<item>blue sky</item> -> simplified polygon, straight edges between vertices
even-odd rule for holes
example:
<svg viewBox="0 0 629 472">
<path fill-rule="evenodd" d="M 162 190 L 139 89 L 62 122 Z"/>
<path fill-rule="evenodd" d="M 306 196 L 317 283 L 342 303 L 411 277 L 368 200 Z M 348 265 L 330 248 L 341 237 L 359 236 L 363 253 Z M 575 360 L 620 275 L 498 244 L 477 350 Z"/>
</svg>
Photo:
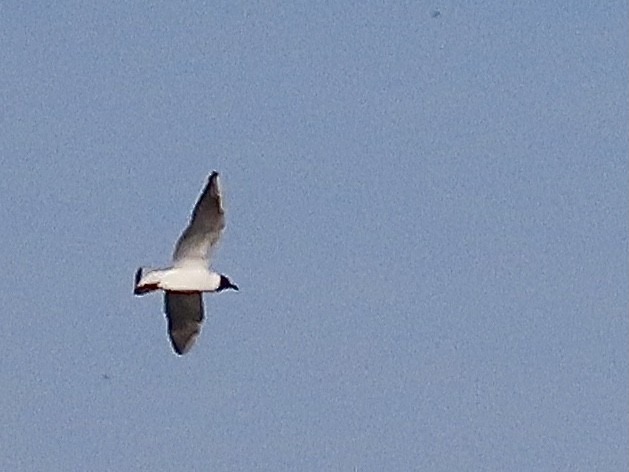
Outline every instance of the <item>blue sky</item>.
<svg viewBox="0 0 629 472">
<path fill-rule="evenodd" d="M 173 470 L 378 471 L 387 470 L 586 471 L 627 469 L 627 2 L 400 2 L 4 2 L 0 8 L 1 169 L 0 294 L 4 302 L 0 375 L 0 468 L 8 470 L 168 471 Z M 170 350 L 160 296 L 132 297 L 133 270 L 141 265 L 165 266 L 208 173 L 215 168 L 222 174 L 228 225 L 213 265 L 240 285 L 240 292 L 205 296 L 207 318 L 194 350 L 180 359 Z"/>
</svg>

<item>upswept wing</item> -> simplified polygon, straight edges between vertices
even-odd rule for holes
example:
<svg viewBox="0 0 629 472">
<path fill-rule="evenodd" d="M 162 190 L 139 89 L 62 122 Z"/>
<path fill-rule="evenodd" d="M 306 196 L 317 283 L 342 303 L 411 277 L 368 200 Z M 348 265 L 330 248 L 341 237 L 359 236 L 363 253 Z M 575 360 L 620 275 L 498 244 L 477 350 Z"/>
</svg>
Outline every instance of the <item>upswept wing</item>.
<svg viewBox="0 0 629 472">
<path fill-rule="evenodd" d="M 174 265 L 184 265 L 190 263 L 199 263 L 208 264 L 211 250 L 218 242 L 225 226 L 225 220 L 218 172 L 214 172 L 209 176 L 207 184 L 195 205 L 189 224 L 177 241 L 173 256 Z"/>
<path fill-rule="evenodd" d="M 202 293 L 185 293 L 165 292 L 164 301 L 164 309 L 168 323 L 168 332 L 173 348 L 177 354 L 182 355 L 188 352 L 195 342 L 200 332 L 202 322 L 204 318 L 204 313 Z"/>
</svg>

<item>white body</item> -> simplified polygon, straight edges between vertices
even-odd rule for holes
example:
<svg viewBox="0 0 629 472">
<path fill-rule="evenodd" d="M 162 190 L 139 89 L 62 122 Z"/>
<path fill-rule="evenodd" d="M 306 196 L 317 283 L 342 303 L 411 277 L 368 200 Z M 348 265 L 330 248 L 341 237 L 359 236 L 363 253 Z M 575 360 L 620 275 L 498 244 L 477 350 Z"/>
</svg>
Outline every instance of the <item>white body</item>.
<svg viewBox="0 0 629 472">
<path fill-rule="evenodd" d="M 220 284 L 220 275 L 200 265 L 196 265 L 186 266 L 181 266 L 164 269 L 150 270 L 143 274 L 138 284 L 139 287 L 148 286 L 153 286 L 158 289 L 175 292 L 213 292 L 217 290 Z"/>
</svg>

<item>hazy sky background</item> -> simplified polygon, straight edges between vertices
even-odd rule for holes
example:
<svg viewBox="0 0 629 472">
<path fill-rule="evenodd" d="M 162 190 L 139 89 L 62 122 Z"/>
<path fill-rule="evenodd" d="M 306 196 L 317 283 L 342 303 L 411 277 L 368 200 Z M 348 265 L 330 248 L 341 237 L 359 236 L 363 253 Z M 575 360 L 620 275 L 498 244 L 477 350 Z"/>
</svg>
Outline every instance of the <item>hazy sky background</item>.
<svg viewBox="0 0 629 472">
<path fill-rule="evenodd" d="M 277 2 L 4 2 L 0 4 L 0 239 L 3 356 L 0 365 L 0 469 L 16 471 L 204 471 L 627 471 L 627 2 L 524 1 Z M 242 291 L 205 296 L 207 319 L 197 344 L 185 358 L 174 355 L 167 340 L 161 295 L 132 297 L 133 272 L 140 265 L 164 267 L 210 170 L 222 172 L 228 226 L 213 265 L 233 278 Z"/>
</svg>

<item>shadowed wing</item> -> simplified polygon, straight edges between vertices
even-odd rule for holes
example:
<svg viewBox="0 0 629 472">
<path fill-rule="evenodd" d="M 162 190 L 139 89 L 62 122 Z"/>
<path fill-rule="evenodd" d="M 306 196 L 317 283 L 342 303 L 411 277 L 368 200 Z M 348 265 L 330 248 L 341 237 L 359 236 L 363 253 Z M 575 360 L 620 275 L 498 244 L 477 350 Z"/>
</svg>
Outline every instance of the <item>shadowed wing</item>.
<svg viewBox="0 0 629 472">
<path fill-rule="evenodd" d="M 218 173 L 214 172 L 209 176 L 207 184 L 195 205 L 189 225 L 183 232 L 176 244 L 173 256 L 174 265 L 184 265 L 190 263 L 202 263 L 207 266 L 211 249 L 219 240 L 225 226 L 224 211 L 222 205 L 222 199 Z"/>
<path fill-rule="evenodd" d="M 201 324 L 204 318 L 202 293 L 185 293 L 165 292 L 164 301 L 164 310 L 167 318 L 169 335 L 173 348 L 177 354 L 182 355 L 190 350 L 200 332 Z"/>
</svg>

